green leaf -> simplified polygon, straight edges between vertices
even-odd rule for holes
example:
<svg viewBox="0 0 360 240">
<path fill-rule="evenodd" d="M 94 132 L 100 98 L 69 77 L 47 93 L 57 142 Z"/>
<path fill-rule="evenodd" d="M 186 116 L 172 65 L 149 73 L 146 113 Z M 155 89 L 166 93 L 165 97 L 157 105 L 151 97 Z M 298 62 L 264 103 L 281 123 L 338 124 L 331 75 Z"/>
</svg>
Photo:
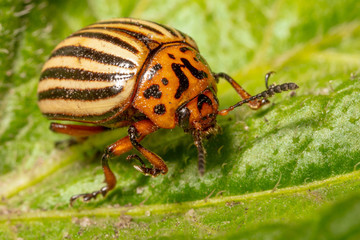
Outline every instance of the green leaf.
<svg viewBox="0 0 360 240">
<path fill-rule="evenodd" d="M 158 238 L 299 239 L 356 239 L 360 237 L 360 152 L 360 76 L 360 20 L 358 16 L 360 1 L 236 1 L 167 1 L 82 1 L 17 1 L 3 0 L 0 6 L 0 239 L 127 238 Z M 54 147 L 55 142 L 70 138 L 48 131 L 49 121 L 42 116 L 37 106 L 36 90 L 41 68 L 55 45 L 77 29 L 97 21 L 114 17 L 136 17 L 170 25 L 192 36 L 214 72 L 226 72 L 233 76 L 245 89 L 254 94 L 264 90 L 264 74 L 272 69 L 278 73 L 271 78 L 272 83 L 296 82 L 300 87 L 295 93 L 283 93 L 271 98 L 271 104 L 255 112 L 245 107 L 239 108 L 226 117 L 217 117 L 223 131 L 206 142 L 207 156 L 206 174 L 200 178 L 197 168 L 197 152 L 191 137 L 178 128 L 171 130 L 162 129 L 143 140 L 144 145 L 164 158 L 169 168 L 168 175 L 151 178 L 141 175 L 125 160 L 126 154 L 111 160 L 110 164 L 118 179 L 117 188 L 107 196 L 88 203 L 76 202 L 73 208 L 68 206 L 69 198 L 74 194 L 96 190 L 103 186 L 103 174 L 99 161 L 105 147 L 126 135 L 126 129 L 119 129 L 91 137 L 83 143 L 68 147 Z M 228 83 L 221 81 L 218 86 L 221 109 L 233 104 L 240 99 Z"/>
</svg>

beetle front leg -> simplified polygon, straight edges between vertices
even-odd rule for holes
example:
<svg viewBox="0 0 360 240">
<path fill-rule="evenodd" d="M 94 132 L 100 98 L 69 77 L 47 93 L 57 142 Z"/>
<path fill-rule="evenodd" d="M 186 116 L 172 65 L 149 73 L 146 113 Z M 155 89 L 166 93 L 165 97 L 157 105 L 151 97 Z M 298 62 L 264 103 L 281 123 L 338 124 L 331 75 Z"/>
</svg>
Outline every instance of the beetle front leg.
<svg viewBox="0 0 360 240">
<path fill-rule="evenodd" d="M 129 136 L 127 136 L 108 146 L 103 156 L 101 161 L 105 179 L 106 186 L 102 187 L 100 190 L 89 193 L 84 193 L 75 195 L 70 198 L 70 204 L 71 206 L 76 199 L 81 198 L 86 202 L 96 198 L 100 194 L 104 196 L 115 187 L 116 183 L 116 178 L 109 166 L 108 161 L 111 157 L 120 155 L 131 150 L 133 147 L 132 141 L 131 141 Z M 149 120 L 143 120 L 133 124 L 138 130 L 138 134 L 137 143 L 141 146 L 138 142 L 142 140 L 145 136 L 159 129 Z M 160 170 L 157 174 L 155 174 L 158 170 L 153 171 L 147 170 L 141 171 L 141 166 L 133 166 L 138 170 L 144 173 L 144 174 L 148 173 L 152 175 L 152 176 L 160 174 Z M 143 168 L 145 168 L 145 165 L 140 158 Z M 165 163 L 163 163 L 165 166 L 166 172 L 167 170 Z"/>
<path fill-rule="evenodd" d="M 136 158 L 143 165 L 139 166 L 134 164 L 134 168 L 146 175 L 150 175 L 154 177 L 160 174 L 160 173 L 165 174 L 168 172 L 168 168 L 160 156 L 150 151 L 141 145 L 138 140 L 144 128 L 152 128 L 157 127 L 149 120 L 143 120 L 145 121 L 138 122 L 130 126 L 128 130 L 128 134 L 133 147 L 137 149 L 151 164 L 154 168 L 146 168 L 144 163 L 139 156 L 135 155 L 129 155 L 128 159 Z"/>
<path fill-rule="evenodd" d="M 132 155 L 130 155 L 125 159 L 129 160 L 134 159 L 138 160 L 141 164 L 141 166 L 138 165 L 134 165 L 134 168 L 142 173 L 147 176 L 152 176 L 154 177 L 158 176 L 161 172 L 161 170 L 154 168 L 147 168 L 144 162 L 138 155 L 134 154 Z"/>
</svg>

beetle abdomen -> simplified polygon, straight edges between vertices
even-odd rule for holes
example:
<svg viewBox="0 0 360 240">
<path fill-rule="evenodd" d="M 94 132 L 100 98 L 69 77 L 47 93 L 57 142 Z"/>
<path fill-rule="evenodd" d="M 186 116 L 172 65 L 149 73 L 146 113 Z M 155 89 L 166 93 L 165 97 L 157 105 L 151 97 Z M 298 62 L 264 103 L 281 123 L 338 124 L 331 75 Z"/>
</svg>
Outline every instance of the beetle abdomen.
<svg viewBox="0 0 360 240">
<path fill-rule="evenodd" d="M 163 44 L 177 42 L 184 42 L 196 48 L 195 42 L 188 36 L 172 28 L 146 21 L 131 19 L 114 19 L 93 24 L 71 35 L 57 46 L 43 68 L 38 89 L 38 104 L 43 114 L 52 119 L 58 119 L 79 121 L 95 123 L 106 122 L 123 112 L 131 105 L 138 79 L 138 74 L 151 52 Z"/>
</svg>

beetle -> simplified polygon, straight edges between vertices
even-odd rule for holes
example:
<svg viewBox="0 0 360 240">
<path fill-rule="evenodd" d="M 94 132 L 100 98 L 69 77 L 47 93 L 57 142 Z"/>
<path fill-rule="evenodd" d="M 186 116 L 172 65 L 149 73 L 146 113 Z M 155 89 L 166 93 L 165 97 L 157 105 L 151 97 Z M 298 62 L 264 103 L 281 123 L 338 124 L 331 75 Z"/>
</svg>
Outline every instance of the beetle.
<svg viewBox="0 0 360 240">
<path fill-rule="evenodd" d="M 256 110 L 269 102 L 267 98 L 277 93 L 298 88 L 294 82 L 268 86 L 268 82 L 271 72 L 266 75 L 266 90 L 254 96 L 248 93 L 226 73 L 213 73 L 200 53 L 196 43 L 191 37 L 171 27 L 149 21 L 127 18 L 120 18 L 94 23 L 74 33 L 57 45 L 42 69 L 38 89 L 38 105 L 43 115 L 50 119 L 86 123 L 82 125 L 51 122 L 50 129 L 55 132 L 83 138 L 111 129 L 128 126 L 128 135 L 107 147 L 101 159 L 106 185 L 97 191 L 75 195 L 70 200 L 71 206 L 77 198 L 87 201 L 94 199 L 100 194 L 104 196 L 116 186 L 116 178 L 109 166 L 108 161 L 111 157 L 120 155 L 134 148 L 153 166 L 149 168 L 137 154 L 127 156 L 127 160 L 136 159 L 141 165 L 134 165 L 135 169 L 146 175 L 155 176 L 168 173 L 168 169 L 162 158 L 139 143 L 144 137 L 160 128 L 171 129 L 178 125 L 193 136 L 195 145 L 198 151 L 198 169 L 201 176 L 205 171 L 205 151 L 202 141 L 206 136 L 215 134 L 218 127 L 216 120 L 217 115 L 225 116 L 235 108 L 245 104 Z M 228 108 L 218 111 L 217 84 L 220 78 L 227 80 L 243 100 Z"/>
</svg>

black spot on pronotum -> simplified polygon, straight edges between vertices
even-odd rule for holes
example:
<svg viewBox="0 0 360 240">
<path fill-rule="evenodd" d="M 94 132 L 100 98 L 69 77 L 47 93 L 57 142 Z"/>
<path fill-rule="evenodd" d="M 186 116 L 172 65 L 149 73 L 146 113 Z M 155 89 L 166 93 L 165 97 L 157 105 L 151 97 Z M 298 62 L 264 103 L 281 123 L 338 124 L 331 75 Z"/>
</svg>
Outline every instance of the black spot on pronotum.
<svg viewBox="0 0 360 240">
<path fill-rule="evenodd" d="M 162 80 L 161 80 L 164 85 L 167 85 L 169 82 L 167 78 L 162 78 Z"/>
<path fill-rule="evenodd" d="M 179 99 L 184 91 L 186 91 L 189 87 L 189 81 L 187 77 L 182 70 L 182 69 L 180 68 L 184 66 L 179 64 L 174 63 L 171 65 L 173 70 L 175 74 L 179 80 L 179 86 L 176 92 L 175 97 L 177 99 Z"/>
<path fill-rule="evenodd" d="M 191 64 L 186 58 L 181 58 L 181 60 L 186 68 L 188 68 L 190 72 L 195 78 L 200 79 L 206 78 L 208 77 L 206 73 L 204 71 L 200 70 L 199 70 L 193 66 Z"/>
<path fill-rule="evenodd" d="M 161 69 L 162 67 L 160 63 L 158 63 L 153 66 L 154 71 L 157 71 Z"/>
<path fill-rule="evenodd" d="M 171 59 L 175 59 L 175 56 L 174 55 L 169 53 L 168 55 Z"/>
<path fill-rule="evenodd" d="M 185 58 L 180 58 L 183 63 L 183 65 L 174 63 L 171 64 L 173 70 L 175 74 L 179 80 L 179 86 L 175 95 L 175 99 L 179 99 L 184 91 L 186 91 L 189 87 L 189 82 L 188 78 L 181 68 L 185 67 L 186 68 L 190 71 L 191 75 L 198 79 L 203 79 L 207 77 L 207 75 L 205 71 L 199 70 L 193 66 L 191 65 L 190 61 Z"/>
<path fill-rule="evenodd" d="M 163 115 L 166 111 L 166 108 L 164 104 L 159 104 L 155 106 L 154 109 L 154 113 L 159 115 Z"/>
<path fill-rule="evenodd" d="M 145 90 L 143 94 L 146 99 L 149 99 L 151 97 L 157 98 L 157 99 L 161 98 L 162 94 L 162 93 L 159 88 L 160 88 L 158 84 L 153 84 L 155 85 L 152 85 L 148 88 Z"/>
</svg>

